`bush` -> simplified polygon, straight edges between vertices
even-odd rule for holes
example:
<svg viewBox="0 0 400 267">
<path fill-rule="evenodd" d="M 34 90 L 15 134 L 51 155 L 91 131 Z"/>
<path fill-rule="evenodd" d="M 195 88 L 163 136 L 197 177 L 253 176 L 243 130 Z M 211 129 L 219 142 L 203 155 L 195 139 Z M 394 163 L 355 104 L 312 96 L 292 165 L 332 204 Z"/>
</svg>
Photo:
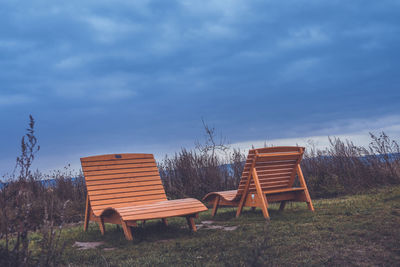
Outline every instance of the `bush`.
<svg viewBox="0 0 400 267">
<path fill-rule="evenodd" d="M 73 220 L 77 221 L 82 220 L 85 198 L 85 188 L 82 175 L 75 179 L 66 171 L 62 173 L 57 171 L 53 176 L 55 183 L 50 185 L 44 179 L 50 177 L 45 177 L 38 171 L 32 173 L 31 168 L 36 153 L 41 149 L 37 144 L 37 140 L 34 134 L 34 118 L 30 116 L 29 128 L 21 141 L 21 154 L 17 159 L 14 174 L 5 181 L 1 181 L 0 198 L 0 266 L 22 266 L 39 265 L 48 266 L 57 264 L 63 249 L 59 239 L 63 224 Z M 34 242 L 38 243 L 39 250 L 32 251 L 30 244 Z M 32 238 L 35 230 L 38 234 L 38 240 Z"/>
<path fill-rule="evenodd" d="M 392 140 L 383 132 L 378 137 L 370 133 L 371 142 L 368 148 L 356 146 L 350 140 L 343 141 L 338 138 L 329 139 L 331 146 L 323 150 L 318 150 L 312 147 L 306 151 L 302 166 L 303 172 L 306 178 L 309 190 L 312 197 L 330 197 L 340 195 L 357 193 L 373 187 L 400 183 L 400 150 L 396 141 Z"/>
</svg>

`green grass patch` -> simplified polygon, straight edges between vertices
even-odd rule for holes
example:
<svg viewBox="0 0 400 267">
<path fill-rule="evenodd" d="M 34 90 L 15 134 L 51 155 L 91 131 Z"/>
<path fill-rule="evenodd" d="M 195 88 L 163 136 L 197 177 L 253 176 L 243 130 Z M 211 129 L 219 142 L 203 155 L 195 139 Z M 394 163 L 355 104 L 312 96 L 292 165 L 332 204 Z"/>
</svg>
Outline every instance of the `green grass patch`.
<svg viewBox="0 0 400 267">
<path fill-rule="evenodd" d="M 189 231 L 185 218 L 170 218 L 167 228 L 159 221 L 147 221 L 144 227 L 138 227 L 133 230 L 134 241 L 126 241 L 121 228 L 110 224 L 106 224 L 106 234 L 102 236 L 97 225 L 91 222 L 88 232 L 83 232 L 82 226 L 65 229 L 62 234 L 62 238 L 66 245 L 62 259 L 65 265 L 112 266 L 174 265 L 181 266 L 227 266 L 282 265 L 286 266 L 297 265 L 399 265 L 400 258 L 400 187 L 389 187 L 366 194 L 339 198 L 318 200 L 314 201 L 315 213 L 310 212 L 304 203 L 288 203 L 283 213 L 278 211 L 278 205 L 270 205 L 271 220 L 266 223 L 260 210 L 252 211 L 246 208 L 239 219 L 235 219 L 235 208 L 220 208 L 216 217 L 211 218 L 210 211 L 201 214 L 196 223 L 207 220 L 214 221 L 213 225 L 230 226 L 239 226 L 236 230 L 231 231 L 206 229 L 201 228 L 195 233 Z M 94 242 L 103 241 L 104 244 L 94 249 L 80 250 L 73 246 L 75 241 L 84 242 Z"/>
</svg>

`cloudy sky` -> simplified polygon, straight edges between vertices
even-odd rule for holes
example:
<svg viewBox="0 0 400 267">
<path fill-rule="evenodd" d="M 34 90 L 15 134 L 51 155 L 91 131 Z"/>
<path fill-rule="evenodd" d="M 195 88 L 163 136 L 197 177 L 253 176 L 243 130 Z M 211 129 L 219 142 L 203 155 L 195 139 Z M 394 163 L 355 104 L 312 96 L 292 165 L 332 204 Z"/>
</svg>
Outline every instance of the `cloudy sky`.
<svg viewBox="0 0 400 267">
<path fill-rule="evenodd" d="M 153 152 L 158 159 L 183 147 L 192 148 L 195 140 L 203 139 L 202 118 L 235 145 L 244 148 L 265 143 L 293 145 L 311 138 L 323 144 L 329 136 L 341 136 L 366 145 L 369 131 L 378 132 L 384 129 L 391 137 L 400 138 L 400 1 L 381 0 L 327 1 L 299 0 L 294 1 L 228 0 L 201 1 L 177 0 L 52 1 L 48 0 L 28 1 L 2 0 L 0 4 L 0 176 L 11 170 L 19 151 L 19 142 L 27 126 L 29 113 L 33 115 L 37 123 L 37 134 L 41 148 L 36 163 L 41 170 L 58 169 L 70 163 L 78 169 L 80 157 L 97 154 L 127 152 Z"/>
</svg>

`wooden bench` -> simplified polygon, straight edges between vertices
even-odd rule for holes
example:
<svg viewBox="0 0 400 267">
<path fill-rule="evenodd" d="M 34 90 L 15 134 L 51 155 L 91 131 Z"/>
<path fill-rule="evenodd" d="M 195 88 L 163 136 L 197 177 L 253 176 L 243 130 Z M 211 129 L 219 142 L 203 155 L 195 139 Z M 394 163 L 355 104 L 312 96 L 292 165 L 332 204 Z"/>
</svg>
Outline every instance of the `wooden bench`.
<svg viewBox="0 0 400 267">
<path fill-rule="evenodd" d="M 213 204 L 212 217 L 216 214 L 219 206 L 238 206 L 236 216 L 239 217 L 243 207 L 260 207 L 265 218 L 269 219 L 268 207 L 268 203 L 273 202 L 281 202 L 279 210 L 283 210 L 287 201 L 299 201 L 306 202 L 310 210 L 314 211 L 312 203 L 300 165 L 304 151 L 304 147 L 269 147 L 271 148 L 250 149 L 247 158 L 239 185 L 237 190 L 214 192 L 207 194 L 202 200 Z M 293 187 L 296 176 L 298 177 L 300 187 Z"/>
<path fill-rule="evenodd" d="M 110 223 L 122 225 L 126 239 L 131 240 L 133 239 L 130 227 L 137 225 L 137 221 L 143 221 L 153 219 L 161 219 L 166 226 L 168 217 L 182 216 L 186 217 L 190 229 L 196 231 L 194 220 L 198 213 L 208 209 L 198 200 L 190 198 L 175 200 L 167 200 L 165 192 L 153 154 L 114 154 L 110 155 L 103 155 L 80 158 L 87 188 L 86 208 L 84 226 L 84 230 L 87 231 L 89 221 L 93 221 L 98 222 L 102 234 L 105 233 L 104 223 Z"/>
</svg>

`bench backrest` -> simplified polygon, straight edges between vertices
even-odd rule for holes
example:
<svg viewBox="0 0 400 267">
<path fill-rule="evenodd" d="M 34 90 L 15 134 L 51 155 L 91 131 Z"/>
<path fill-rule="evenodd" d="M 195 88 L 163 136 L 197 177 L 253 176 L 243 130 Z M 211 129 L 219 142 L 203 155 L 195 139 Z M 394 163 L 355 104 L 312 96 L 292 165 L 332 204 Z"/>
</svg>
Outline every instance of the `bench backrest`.
<svg viewBox="0 0 400 267">
<path fill-rule="evenodd" d="M 298 164 L 300 164 L 304 151 L 304 147 L 270 147 L 268 148 L 252 149 L 250 150 L 245 164 L 240 183 L 239 184 L 237 196 L 239 196 L 243 193 L 247 181 L 249 177 L 250 171 L 252 164 L 255 164 L 255 169 L 263 191 L 267 191 L 292 187 L 296 173 Z M 251 193 L 256 191 L 255 185 L 253 179 L 250 182 L 249 192 Z M 257 157 L 254 163 L 253 160 L 257 153 Z"/>
<path fill-rule="evenodd" d="M 81 162 L 86 184 L 91 208 L 96 216 L 103 211 L 102 210 L 108 207 L 121 207 L 144 204 L 165 200 L 167 200 L 165 192 L 153 154 L 112 154 L 108 155 L 93 156 L 81 158 Z"/>
</svg>

